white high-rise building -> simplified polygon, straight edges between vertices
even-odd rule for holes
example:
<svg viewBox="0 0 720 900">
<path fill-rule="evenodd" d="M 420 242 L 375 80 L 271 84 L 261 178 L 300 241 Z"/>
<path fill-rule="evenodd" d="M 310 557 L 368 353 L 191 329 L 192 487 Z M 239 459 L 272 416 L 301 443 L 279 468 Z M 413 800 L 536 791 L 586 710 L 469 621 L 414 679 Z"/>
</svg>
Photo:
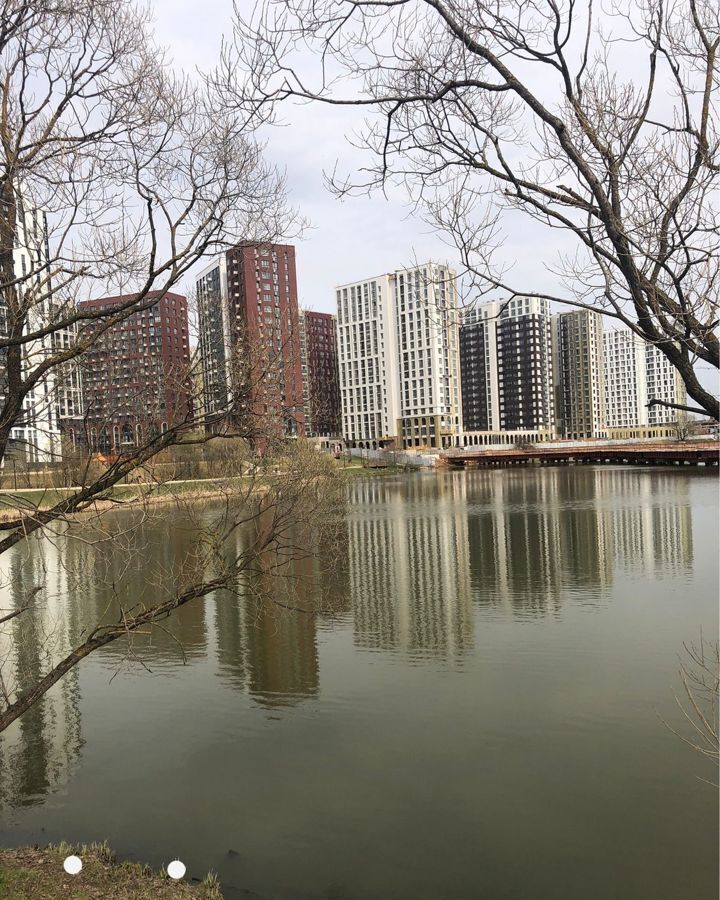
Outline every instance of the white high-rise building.
<svg viewBox="0 0 720 900">
<path fill-rule="evenodd" d="M 456 443 L 461 429 L 461 413 L 457 295 L 455 273 L 445 265 L 430 262 L 423 265 L 340 286 L 336 290 L 338 313 L 338 338 L 343 434 L 350 446 L 369 447 L 447 447 Z"/>
<path fill-rule="evenodd" d="M 687 404 L 687 399 L 685 385 L 678 371 L 663 352 L 651 344 L 646 344 L 645 352 L 647 397 L 648 401 L 655 399 L 674 404 Z M 648 408 L 648 424 L 652 426 L 675 422 L 685 414 L 681 410 L 657 405 Z"/>
<path fill-rule="evenodd" d="M 227 258 L 225 253 L 204 267 L 196 277 L 196 287 L 199 316 L 199 352 L 202 365 L 204 412 L 210 422 L 216 416 L 223 416 L 231 406 L 232 390 L 232 364 L 233 354 L 232 337 L 233 333 L 228 298 Z"/>
<path fill-rule="evenodd" d="M 400 416 L 400 392 L 397 329 L 395 310 L 394 288 L 391 274 L 337 287 L 336 291 L 338 326 L 338 346 L 341 399 L 342 433 L 346 441 L 352 446 L 377 447 L 394 445 L 397 439 L 397 422 Z"/>
<path fill-rule="evenodd" d="M 427 446 L 437 448 L 455 445 L 462 428 L 459 353 L 459 325 L 457 303 L 456 276 L 453 270 L 442 264 L 430 263 L 395 273 L 397 332 L 400 359 L 401 413 L 400 433 L 403 447 Z"/>
<path fill-rule="evenodd" d="M 645 342 L 632 331 L 625 329 L 604 332 L 605 386 L 607 423 L 609 428 L 620 428 L 648 425 L 646 364 L 645 355 Z"/>
<path fill-rule="evenodd" d="M 17 418 L 11 433 L 12 448 L 32 463 L 45 462 L 57 459 L 60 451 L 60 418 L 76 414 L 80 407 L 80 384 L 77 369 L 72 367 L 72 377 L 65 379 L 66 373 L 53 368 L 37 382 L 24 398 L 22 415 Z M 18 216 L 16 245 L 14 249 L 14 269 L 18 283 L 17 290 L 27 305 L 26 330 L 32 331 L 52 323 L 57 316 L 51 294 L 48 267 L 48 250 L 45 215 L 37 210 L 22 209 Z M 75 335 L 72 329 L 58 331 L 24 344 L 22 348 L 22 370 L 25 375 L 33 371 L 58 349 L 69 347 Z M 6 357 L 7 349 L 0 350 L 0 405 L 4 402 L 7 386 Z M 8 336 L 8 309 L 0 298 L 0 335 Z"/>
</svg>

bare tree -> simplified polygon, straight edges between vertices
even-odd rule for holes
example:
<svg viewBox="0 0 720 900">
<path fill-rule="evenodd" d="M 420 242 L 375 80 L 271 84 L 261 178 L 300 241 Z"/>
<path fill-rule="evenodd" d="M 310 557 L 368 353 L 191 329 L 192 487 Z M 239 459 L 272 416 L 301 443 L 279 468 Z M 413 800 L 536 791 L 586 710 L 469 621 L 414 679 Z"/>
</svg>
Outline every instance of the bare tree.
<svg viewBox="0 0 720 900">
<path fill-rule="evenodd" d="M 716 226 L 719 169 L 717 114 L 713 101 L 718 85 L 719 12 L 712 0 L 643 0 L 630 4 L 612 2 L 609 9 L 563 0 L 269 0 L 249 22 L 236 12 L 236 27 L 215 80 L 224 90 L 228 108 L 249 110 L 260 119 L 272 120 L 279 102 L 292 97 L 363 109 L 367 115 L 353 139 L 371 158 L 356 177 L 331 174 L 329 183 L 339 195 L 380 190 L 399 183 L 429 219 L 453 237 L 479 296 L 499 289 L 501 297 L 538 296 L 600 311 L 660 348 L 680 373 L 696 410 L 718 418 L 718 400 L 697 377 L 700 366 L 718 367 L 718 242 Z M 552 267 L 560 287 L 555 293 L 538 293 L 533 284 L 514 282 L 496 253 L 507 216 L 519 213 L 554 231 L 561 253 Z M 316 72 L 306 57 L 315 50 Z"/>
<path fill-rule="evenodd" d="M 684 442 L 694 435 L 695 431 L 695 422 L 691 419 L 681 413 L 672 424 L 675 434 L 675 436 L 678 442 Z"/>
<path fill-rule="evenodd" d="M 77 380 L 78 365 L 98 342 L 129 317 L 154 306 L 203 257 L 245 239 L 270 240 L 294 227 L 294 215 L 285 207 L 282 178 L 264 163 L 251 123 L 240 113 L 218 113 L 219 102 L 212 85 L 176 74 L 150 36 L 147 14 L 125 0 L 56 0 L 41 4 L 17 0 L 0 1 L 0 467 L 16 452 L 37 465 L 60 460 L 62 415 L 83 415 Z M 215 433 L 206 432 L 196 407 L 188 406 L 162 430 L 151 428 L 98 463 L 89 449 L 72 475 L 77 487 L 63 492 L 2 499 L 7 508 L 0 522 L 0 557 L 8 561 L 1 587 L 11 587 L 12 603 L 0 611 L 0 733 L 31 707 L 60 679 L 95 649 L 159 625 L 177 608 L 222 587 L 232 589 L 261 556 L 303 551 L 286 537 L 299 516 L 311 534 L 315 511 L 321 508 L 328 467 L 296 446 L 292 452 L 272 434 L 268 442 L 283 474 L 274 482 L 249 459 L 243 477 L 227 478 L 221 484 L 222 513 L 200 531 L 195 548 L 170 582 L 123 601 L 114 619 L 83 623 L 77 642 L 65 647 L 48 639 L 29 677 L 16 680 L 25 624 L 49 593 L 42 571 L 27 588 L 20 589 L 11 564 L 26 543 L 36 539 L 89 541 L 73 528 L 92 517 L 97 531 L 89 543 L 116 542 L 150 515 L 150 502 L 162 487 L 152 464 L 172 448 L 256 438 L 257 424 L 247 420 L 240 428 L 232 412 L 243 399 L 233 395 L 224 410 L 215 410 Z M 116 529 L 102 524 L 105 511 L 126 503 L 118 486 L 139 473 L 144 485 L 129 521 Z M 119 295 L 119 302 L 102 309 L 86 309 L 77 302 L 99 295 Z M 162 490 L 164 502 L 184 503 L 180 490 Z M 241 531 L 246 536 L 240 549 L 232 541 Z"/>
<path fill-rule="evenodd" d="M 707 640 L 701 635 L 698 643 L 684 644 L 684 651 L 680 658 L 679 674 L 682 685 L 681 697 L 674 696 L 683 718 L 684 734 L 665 722 L 668 728 L 699 754 L 717 765 L 720 760 L 720 728 L 718 718 L 719 713 L 720 671 L 720 642 Z"/>
<path fill-rule="evenodd" d="M 61 621 L 46 622 L 34 613 L 52 591 L 47 582 L 51 567 L 31 574 L 42 583 L 23 592 L 16 583 L 14 609 L 0 614 L 0 732 L 33 707 L 54 685 L 91 653 L 118 641 L 123 647 L 122 660 L 143 665 L 141 646 L 154 629 L 165 633 L 167 620 L 181 607 L 214 593 L 218 602 L 247 594 L 249 579 L 287 578 L 287 564 L 311 557 L 331 530 L 338 497 L 327 487 L 334 482 L 331 461 L 300 442 L 292 442 L 273 455 L 282 473 L 276 477 L 268 476 L 267 469 L 245 459 L 244 475 L 216 479 L 209 505 L 181 493 L 169 492 L 163 496 L 193 535 L 190 548 L 167 569 L 160 564 L 143 574 L 142 584 L 128 583 L 117 570 L 119 558 L 127 568 L 138 552 L 142 529 L 167 521 L 168 509 L 153 504 L 151 490 L 142 502 L 131 505 L 128 515 L 119 519 L 100 514 L 76 523 L 63 535 L 49 533 L 43 538 L 49 546 L 60 539 L 84 546 L 87 552 L 85 563 L 92 571 L 68 569 L 62 597 L 53 599 Z M 72 629 L 68 627 L 67 588 L 89 594 L 95 589 L 86 583 L 88 578 L 111 596 L 105 607 Z M 116 568 L 111 582 L 103 579 L 103 562 Z M 289 589 L 279 593 L 292 598 L 291 583 Z M 38 635 L 37 619 L 43 622 L 42 633 Z M 117 502 L 107 506 L 111 510 L 123 507 Z M 30 669 L 26 661 L 29 656 L 34 663 Z"/>
</svg>

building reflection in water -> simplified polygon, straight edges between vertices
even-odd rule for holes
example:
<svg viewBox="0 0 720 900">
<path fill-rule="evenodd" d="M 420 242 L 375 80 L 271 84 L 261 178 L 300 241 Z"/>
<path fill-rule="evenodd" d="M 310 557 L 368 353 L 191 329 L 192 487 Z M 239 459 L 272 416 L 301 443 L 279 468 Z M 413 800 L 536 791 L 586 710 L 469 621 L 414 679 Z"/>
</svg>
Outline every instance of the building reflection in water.
<svg viewBox="0 0 720 900">
<path fill-rule="evenodd" d="M 689 480 L 663 470 L 653 471 L 651 479 L 639 469 L 598 469 L 598 493 L 604 500 L 604 509 L 612 546 L 610 550 L 617 565 L 628 571 L 636 572 L 649 577 L 660 577 L 690 572 L 693 560 L 692 527 L 689 494 Z"/>
<path fill-rule="evenodd" d="M 365 479 L 349 485 L 346 517 L 332 542 L 318 546 L 318 558 L 291 561 L 279 567 L 270 556 L 236 589 L 184 607 L 149 638 L 135 637 L 132 651 L 155 672 L 215 656 L 220 680 L 267 708 L 294 706 L 320 695 L 319 631 L 350 628 L 357 648 L 404 653 L 414 658 L 461 660 L 473 647 L 474 610 L 515 617 L 558 616 L 565 602 L 599 603 L 620 574 L 655 579 L 689 572 L 693 559 L 689 477 L 666 471 L 595 467 L 512 469 Z M 0 582 L 0 609 L 18 608 L 37 584 L 43 586 L 32 609 L 0 628 L 0 662 L 6 683 L 23 691 L 46 668 L 48 651 L 56 658 L 80 639 L 81 630 L 104 618 L 117 620 L 119 606 L 148 602 L 174 587 L 197 543 L 191 520 L 158 515 L 123 538 L 126 544 L 97 547 L 62 537 L 32 539 L 8 558 Z M 0 737 L 0 804 L 16 806 L 36 802 L 66 782 L 81 749 L 79 670 L 75 668 L 34 708 Z M 128 646 L 119 641 L 92 657 L 96 664 L 118 670 L 129 658 Z M 233 553 L 242 549 L 250 536 L 236 533 Z"/>
<path fill-rule="evenodd" d="M 218 669 L 220 677 L 240 689 L 249 693 L 258 704 L 265 707 L 291 706 L 319 694 L 319 668 L 317 638 L 317 589 L 315 565 L 311 557 L 281 562 L 269 551 L 260 560 L 259 572 L 246 579 L 240 587 L 239 597 L 226 592 L 216 597 L 214 607 L 216 628 Z M 248 534 L 237 534 L 235 552 L 242 552 L 249 539 Z M 292 535 L 288 535 L 288 544 L 294 544 Z"/>
<path fill-rule="evenodd" d="M 266 597 L 219 597 L 214 607 L 217 637 L 218 676 L 234 687 L 250 694 L 257 703 L 266 707 L 291 706 L 319 694 L 319 669 L 316 624 L 316 615 L 312 612 L 299 612 L 278 606 Z"/>
<path fill-rule="evenodd" d="M 469 474 L 473 500 L 469 510 L 470 570 L 476 600 L 481 603 L 504 603 L 524 614 L 543 613 L 559 609 L 563 566 L 559 553 L 561 526 L 556 514 L 557 484 L 552 469 L 545 472 L 543 477 L 521 477 L 525 474 L 520 470 L 507 471 L 492 470 Z"/>
<path fill-rule="evenodd" d="M 473 644 L 469 568 L 468 515 L 466 505 L 466 483 L 463 477 L 439 482 L 433 477 L 420 475 L 407 481 L 390 483 L 377 479 L 354 484 L 348 514 L 349 581 L 356 644 L 367 648 L 394 649 L 450 656 L 460 655 Z"/>
<path fill-rule="evenodd" d="M 608 524 L 603 511 L 596 469 L 547 468 L 540 473 L 530 469 L 487 470 L 470 473 L 473 501 L 469 513 L 470 563 L 475 599 L 481 604 L 505 604 L 523 617 L 560 612 L 565 590 L 583 590 L 589 599 L 606 588 L 612 581 L 612 555 L 608 543 Z"/>
<path fill-rule="evenodd" d="M 480 606 L 503 606 L 520 617 L 560 613 L 569 591 L 583 603 L 599 603 L 618 570 L 653 578 L 690 571 L 692 564 L 692 529 L 688 479 L 671 472 L 619 468 L 557 467 L 540 470 L 524 468 L 452 473 L 437 478 L 420 476 L 398 485 L 375 479 L 354 486 L 348 519 L 350 588 L 357 644 L 380 649 L 432 650 L 452 655 L 472 646 L 471 599 Z"/>
<path fill-rule="evenodd" d="M 10 554 L 7 566 L 3 568 L 0 589 L 0 608 L 4 611 L 22 608 L 28 601 L 28 595 L 39 585 L 42 589 L 35 594 L 30 608 L 0 628 L 0 663 L 4 685 L 7 691 L 20 693 L 30 688 L 46 670 L 47 654 L 59 656 L 68 652 L 78 612 L 73 603 L 68 605 L 69 588 L 67 572 L 60 558 L 62 543 L 31 538 L 25 547 Z M 79 707 L 79 672 L 77 668 L 72 670 L 30 710 L 0 736 L 0 806 L 27 806 L 42 802 L 42 798 L 65 784 L 77 760 L 82 744 Z"/>
<path fill-rule="evenodd" d="M 505 603 L 524 616 L 560 611 L 567 591 L 576 591 L 585 603 L 596 602 L 612 583 L 615 571 L 637 572 L 650 578 L 689 571 L 692 564 L 692 527 L 687 480 L 668 472 L 610 468 L 554 468 L 538 471 L 529 469 L 485 470 L 467 474 L 474 503 L 469 504 L 470 563 L 475 597 L 479 603 Z"/>
</svg>

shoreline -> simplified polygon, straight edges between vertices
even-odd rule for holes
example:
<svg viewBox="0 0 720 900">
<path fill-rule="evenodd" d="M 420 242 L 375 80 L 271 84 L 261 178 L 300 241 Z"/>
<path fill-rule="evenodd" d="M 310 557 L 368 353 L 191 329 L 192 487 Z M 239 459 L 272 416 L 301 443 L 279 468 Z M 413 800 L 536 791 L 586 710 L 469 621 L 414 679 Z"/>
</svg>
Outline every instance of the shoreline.
<svg viewBox="0 0 720 900">
<path fill-rule="evenodd" d="M 127 861 L 120 861 L 106 843 L 75 846 L 63 843 L 38 847 L 0 848 L 0 896 L 9 900 L 64 900 L 71 897 L 132 897 L 138 900 L 224 900 L 218 881 L 214 873 L 209 873 L 202 881 L 172 880 L 163 869 L 156 873 L 149 865 Z M 63 869 L 63 861 L 70 855 L 80 856 L 83 868 L 77 875 L 70 875 Z"/>
<path fill-rule="evenodd" d="M 222 496 L 222 492 L 217 490 L 183 491 L 178 493 L 168 492 L 161 494 L 154 490 L 142 496 L 135 496 L 127 498 L 103 499 L 97 500 L 90 506 L 78 512 L 71 513 L 69 517 L 78 519 L 107 512 L 111 510 L 132 509 L 142 505 L 149 504 L 158 506 L 166 504 L 176 503 L 181 500 L 188 502 L 198 502 L 204 500 L 210 500 Z M 46 511 L 52 507 L 57 500 L 51 503 L 41 503 L 36 508 L 25 506 L 16 506 L 3 502 L 4 496 L 13 496 L 0 494 L 0 523 L 6 522 L 22 516 L 27 519 L 32 519 L 36 513 Z M 60 516 L 58 520 L 64 518 Z"/>
<path fill-rule="evenodd" d="M 82 518 L 107 512 L 113 509 L 131 509 L 144 504 L 156 506 L 174 503 L 210 501 L 225 496 L 233 482 L 244 480 L 249 477 L 241 475 L 220 478 L 175 480 L 153 484 L 145 482 L 130 484 L 117 484 L 113 489 L 115 497 L 96 500 L 91 506 L 79 512 L 70 514 L 72 518 Z M 61 499 L 76 488 L 53 487 L 49 488 L 28 488 L 6 491 L 0 490 L 0 524 L 22 517 L 31 520 L 36 513 L 47 511 Z M 465 467 L 446 466 L 430 467 L 395 466 L 368 467 L 357 465 L 337 466 L 336 475 L 347 482 L 360 477 L 370 478 L 434 473 L 439 474 L 467 471 Z M 282 473 L 260 474 L 252 488 L 253 494 L 269 488 L 268 481 L 283 477 Z M 683 466 L 679 469 L 687 474 L 689 471 L 712 472 L 715 467 L 707 466 Z M 655 466 L 642 466 L 637 468 L 658 468 Z M 506 468 L 500 465 L 499 470 Z"/>
<path fill-rule="evenodd" d="M 243 480 L 249 476 L 231 476 L 224 478 L 179 480 L 156 483 L 119 484 L 114 487 L 115 497 L 96 500 L 90 507 L 70 515 L 77 517 L 100 514 L 115 509 L 129 509 L 146 504 L 158 505 L 174 503 L 181 501 L 196 502 L 215 499 L 226 495 L 223 486 L 231 486 L 233 482 Z M 35 514 L 52 508 L 58 501 L 77 488 L 29 488 L 7 491 L 0 490 L 0 524 L 25 515 L 28 520 Z M 361 475 L 368 477 L 407 474 L 407 469 L 396 467 L 367 468 L 359 466 L 349 466 L 344 468 L 338 467 L 337 471 L 338 477 L 350 479 Z M 252 491 L 257 492 L 268 489 L 267 481 L 282 477 L 282 473 L 259 475 Z M 144 487 L 149 487 L 148 492 L 142 492 Z M 22 504 L 23 499 L 28 505 Z"/>
</svg>

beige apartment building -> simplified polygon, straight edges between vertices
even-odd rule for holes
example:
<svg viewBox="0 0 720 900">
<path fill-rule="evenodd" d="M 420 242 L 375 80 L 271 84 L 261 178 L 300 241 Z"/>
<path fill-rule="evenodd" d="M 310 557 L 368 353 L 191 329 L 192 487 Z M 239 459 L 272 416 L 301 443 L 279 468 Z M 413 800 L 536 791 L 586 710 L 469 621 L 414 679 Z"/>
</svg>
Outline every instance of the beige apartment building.
<svg viewBox="0 0 720 900">
<path fill-rule="evenodd" d="M 607 418 L 602 316 L 590 310 L 579 309 L 561 313 L 555 317 L 555 326 L 553 331 L 556 396 L 556 416 L 559 435 L 574 440 L 589 438 L 607 438 Z"/>
</svg>

